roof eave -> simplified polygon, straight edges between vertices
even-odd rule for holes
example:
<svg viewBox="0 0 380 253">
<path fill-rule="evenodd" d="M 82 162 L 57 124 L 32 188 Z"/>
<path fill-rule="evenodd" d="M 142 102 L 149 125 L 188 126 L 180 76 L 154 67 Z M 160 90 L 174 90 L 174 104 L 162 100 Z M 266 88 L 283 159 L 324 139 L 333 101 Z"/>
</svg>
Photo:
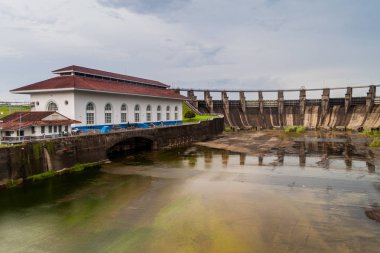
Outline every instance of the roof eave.
<svg viewBox="0 0 380 253">
<path fill-rule="evenodd" d="M 150 95 L 138 94 L 123 92 L 102 91 L 96 90 L 85 89 L 69 88 L 61 88 L 59 89 L 50 89 L 30 90 L 20 90 L 18 91 L 12 90 L 9 92 L 16 94 L 27 94 L 40 93 L 49 92 L 56 91 L 54 92 L 75 91 L 83 91 L 100 93 L 115 94 L 120 94 L 134 96 L 148 97 L 161 98 L 176 100 L 180 100 L 184 101 L 185 100 L 189 100 L 189 99 L 185 97 L 181 98 L 176 98 L 164 96 L 154 96 Z"/>
</svg>

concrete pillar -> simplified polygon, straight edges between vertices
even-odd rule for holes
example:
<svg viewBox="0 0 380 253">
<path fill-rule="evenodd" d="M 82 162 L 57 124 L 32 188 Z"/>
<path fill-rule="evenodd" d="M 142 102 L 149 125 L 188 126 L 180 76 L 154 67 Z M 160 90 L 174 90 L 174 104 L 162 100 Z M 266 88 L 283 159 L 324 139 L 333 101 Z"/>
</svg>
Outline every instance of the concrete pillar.
<svg viewBox="0 0 380 253">
<path fill-rule="evenodd" d="M 227 92 L 226 91 L 222 91 L 221 95 L 223 104 L 223 108 L 227 116 L 228 114 L 229 116 L 229 100 L 227 94 Z"/>
<path fill-rule="evenodd" d="M 283 124 L 284 106 L 284 96 L 283 91 L 278 91 L 278 107 L 279 121 L 279 125 L 281 126 L 285 125 Z"/>
<path fill-rule="evenodd" d="M 300 108 L 300 114 L 303 116 L 305 112 L 306 102 L 306 91 L 305 89 L 301 89 L 300 92 L 299 100 Z"/>
<path fill-rule="evenodd" d="M 258 92 L 259 98 L 259 105 L 260 113 L 263 114 L 264 112 L 264 103 L 262 91 L 260 91 Z"/>
<path fill-rule="evenodd" d="M 345 96 L 345 113 L 346 115 L 351 105 L 352 97 L 352 89 L 351 87 L 347 87 L 347 90 Z"/>
<path fill-rule="evenodd" d="M 198 108 L 198 101 L 196 96 L 195 95 L 193 90 L 189 90 L 188 92 L 187 90 L 187 95 L 190 100 L 190 102 L 197 110 Z"/>
<path fill-rule="evenodd" d="M 321 116 L 322 120 L 327 113 L 329 106 L 330 89 L 328 88 L 326 88 L 324 89 L 323 90 L 321 104 L 322 114 Z"/>
<path fill-rule="evenodd" d="M 300 119 L 298 124 L 303 125 L 304 123 L 304 119 L 306 104 L 306 91 L 305 89 L 301 89 L 300 92 L 299 98 L 300 112 Z"/>
<path fill-rule="evenodd" d="M 213 113 L 213 101 L 209 90 L 205 90 L 204 93 L 204 98 L 206 105 L 207 109 L 211 112 L 209 113 Z"/>
<path fill-rule="evenodd" d="M 246 114 L 246 99 L 245 95 L 243 91 L 241 91 L 239 92 L 240 102 L 240 106 L 244 114 L 245 112 Z"/>
<path fill-rule="evenodd" d="M 366 112 L 368 113 L 372 110 L 374 103 L 374 102 L 376 95 L 376 86 L 372 85 L 369 88 L 369 92 L 367 93 L 366 102 Z"/>
</svg>

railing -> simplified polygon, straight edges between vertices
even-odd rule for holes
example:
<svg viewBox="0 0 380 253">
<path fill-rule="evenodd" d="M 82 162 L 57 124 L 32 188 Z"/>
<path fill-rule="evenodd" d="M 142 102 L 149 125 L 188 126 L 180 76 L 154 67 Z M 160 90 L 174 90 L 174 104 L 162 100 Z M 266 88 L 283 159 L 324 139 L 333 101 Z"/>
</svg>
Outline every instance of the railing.
<svg viewBox="0 0 380 253">
<path fill-rule="evenodd" d="M 278 107 L 278 100 L 264 100 L 263 102 L 263 106 L 266 107 Z"/>
<path fill-rule="evenodd" d="M 366 97 L 353 97 L 352 96 L 351 105 L 365 105 L 366 103 Z"/>
</svg>

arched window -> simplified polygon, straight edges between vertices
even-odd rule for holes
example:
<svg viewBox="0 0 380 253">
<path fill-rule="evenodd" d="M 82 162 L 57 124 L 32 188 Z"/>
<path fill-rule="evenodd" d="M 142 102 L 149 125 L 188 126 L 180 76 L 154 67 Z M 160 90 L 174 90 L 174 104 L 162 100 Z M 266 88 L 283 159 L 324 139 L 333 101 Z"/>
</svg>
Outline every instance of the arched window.
<svg viewBox="0 0 380 253">
<path fill-rule="evenodd" d="M 166 120 L 169 121 L 170 119 L 170 106 L 167 106 L 166 109 Z"/>
<path fill-rule="evenodd" d="M 126 104 L 122 104 L 121 109 L 121 123 L 126 123 L 127 121 L 127 106 Z"/>
<path fill-rule="evenodd" d="M 161 121 L 161 107 L 160 104 L 157 108 L 157 121 Z"/>
<path fill-rule="evenodd" d="M 111 124 L 112 122 L 112 105 L 109 103 L 108 102 L 105 106 L 105 124 Z"/>
<path fill-rule="evenodd" d="M 175 116 L 175 120 L 178 120 L 178 106 L 175 106 L 175 115 L 174 113 Z"/>
<path fill-rule="evenodd" d="M 135 105 L 134 112 L 134 116 L 135 122 L 140 122 L 140 107 L 137 103 L 137 105 Z"/>
<path fill-rule="evenodd" d="M 86 107 L 86 124 L 89 125 L 94 125 L 95 123 L 95 107 L 93 103 L 91 102 L 89 102 Z"/>
<path fill-rule="evenodd" d="M 58 111 L 58 107 L 56 103 L 54 102 L 49 102 L 47 108 L 48 111 Z"/>
<path fill-rule="evenodd" d="M 151 105 L 148 105 L 146 109 L 146 121 L 149 122 L 151 121 Z"/>
</svg>

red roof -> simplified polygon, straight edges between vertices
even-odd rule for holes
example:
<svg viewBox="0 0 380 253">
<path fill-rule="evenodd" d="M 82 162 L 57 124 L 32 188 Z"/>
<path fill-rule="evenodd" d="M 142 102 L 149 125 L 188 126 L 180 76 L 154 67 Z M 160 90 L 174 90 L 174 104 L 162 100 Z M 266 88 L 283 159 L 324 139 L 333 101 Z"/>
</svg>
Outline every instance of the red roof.
<svg viewBox="0 0 380 253">
<path fill-rule="evenodd" d="M 113 78 L 126 80 L 130 81 L 135 82 L 151 85 L 163 87 L 169 87 L 169 86 L 163 83 L 156 81 L 142 78 L 136 77 L 120 74 L 110 72 L 94 69 L 83 67 L 73 65 L 53 71 L 54 74 L 69 72 L 77 72 L 95 75 Z"/>
<path fill-rule="evenodd" d="M 31 126 L 50 125 L 69 125 L 77 123 L 82 123 L 75 120 L 68 119 L 64 120 L 43 120 L 52 114 L 60 114 L 53 111 L 34 111 L 32 112 L 16 112 L 5 117 L 0 120 L 0 129 L 11 130 L 16 130 L 20 128 L 23 129 Z M 65 116 L 61 115 L 62 116 L 66 118 Z"/>
<path fill-rule="evenodd" d="M 73 75 L 75 76 L 60 76 L 42 81 L 16 89 L 10 91 L 13 92 L 27 94 L 34 91 L 45 90 L 67 89 L 109 92 L 124 94 L 138 95 L 155 97 L 159 97 L 175 99 L 186 100 L 187 98 L 171 90 L 149 86 L 137 85 L 93 78 L 83 77 Z"/>
</svg>

